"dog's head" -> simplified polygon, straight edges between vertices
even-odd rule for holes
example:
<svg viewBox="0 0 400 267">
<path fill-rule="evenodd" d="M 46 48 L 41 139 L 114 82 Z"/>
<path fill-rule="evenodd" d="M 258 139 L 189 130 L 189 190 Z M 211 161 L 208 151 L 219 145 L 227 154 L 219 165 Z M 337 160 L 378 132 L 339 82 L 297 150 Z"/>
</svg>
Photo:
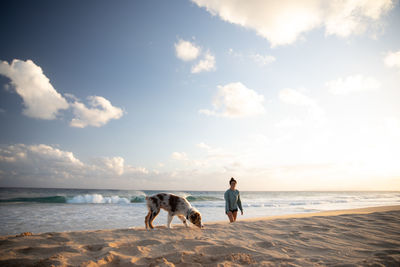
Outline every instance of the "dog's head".
<svg viewBox="0 0 400 267">
<path fill-rule="evenodd" d="M 201 222 L 201 215 L 197 210 L 193 209 L 192 209 L 189 214 L 188 218 L 190 221 L 192 223 L 197 226 L 197 227 L 202 228 L 204 227 Z"/>
</svg>

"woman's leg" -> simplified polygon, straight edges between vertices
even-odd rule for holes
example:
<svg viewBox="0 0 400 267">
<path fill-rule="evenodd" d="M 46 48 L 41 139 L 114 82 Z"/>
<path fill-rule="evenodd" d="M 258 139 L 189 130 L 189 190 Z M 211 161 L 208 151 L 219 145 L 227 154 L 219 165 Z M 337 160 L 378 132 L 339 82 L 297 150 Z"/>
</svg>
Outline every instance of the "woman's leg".
<svg viewBox="0 0 400 267">
<path fill-rule="evenodd" d="M 232 212 L 229 211 L 227 214 L 228 218 L 229 218 L 230 222 L 234 222 L 234 220 Z"/>
<path fill-rule="evenodd" d="M 235 211 L 232 213 L 233 219 L 233 221 L 236 221 L 237 215 L 237 211 Z"/>
</svg>

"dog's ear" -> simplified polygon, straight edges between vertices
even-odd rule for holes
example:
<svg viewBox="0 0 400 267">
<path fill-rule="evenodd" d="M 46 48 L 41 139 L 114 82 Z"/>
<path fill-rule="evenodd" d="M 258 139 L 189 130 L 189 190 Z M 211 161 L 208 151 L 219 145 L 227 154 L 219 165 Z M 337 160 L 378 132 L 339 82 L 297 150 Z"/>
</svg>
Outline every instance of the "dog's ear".
<svg viewBox="0 0 400 267">
<path fill-rule="evenodd" d="M 190 219 L 192 223 L 195 223 L 198 219 L 198 213 L 196 212 L 194 212 L 190 215 Z"/>
</svg>

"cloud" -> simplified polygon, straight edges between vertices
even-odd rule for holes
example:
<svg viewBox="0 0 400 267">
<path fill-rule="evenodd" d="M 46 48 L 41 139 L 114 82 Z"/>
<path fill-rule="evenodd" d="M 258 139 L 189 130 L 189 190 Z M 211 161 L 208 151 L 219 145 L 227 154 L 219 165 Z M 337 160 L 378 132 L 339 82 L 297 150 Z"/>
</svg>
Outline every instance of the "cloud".
<svg viewBox="0 0 400 267">
<path fill-rule="evenodd" d="M 0 74 L 5 76 L 11 79 L 11 83 L 18 95 L 22 97 L 25 108 L 22 114 L 34 118 L 51 120 L 56 118 L 60 110 L 71 108 L 75 116 L 70 123 L 70 126 L 75 127 L 83 128 L 87 126 L 92 126 L 99 127 L 105 125 L 110 119 L 118 119 L 123 116 L 123 111 L 119 108 L 111 105 L 110 101 L 100 96 L 92 96 L 88 97 L 90 106 L 89 108 L 82 103 L 72 94 L 66 93 L 65 98 L 59 93 L 55 89 L 50 83 L 49 79 L 44 75 L 42 69 L 30 60 L 22 61 L 15 58 L 10 65 L 4 61 L 0 61 Z"/>
<path fill-rule="evenodd" d="M 125 168 L 124 163 L 124 159 L 121 157 L 104 157 L 95 160 L 96 166 L 100 167 L 103 170 L 107 172 L 108 171 L 115 174 L 120 175 L 124 174 Z"/>
<path fill-rule="evenodd" d="M 41 68 L 32 61 L 30 60 L 23 61 L 21 60 L 15 59 L 9 64 L 5 61 L 0 61 L 0 74 L 9 78 L 13 87 L 14 87 L 16 92 L 23 100 L 24 107 L 23 114 L 33 118 L 51 120 L 56 118 L 60 110 L 67 109 L 69 106 L 65 98 L 54 89 L 49 80 L 44 74 Z"/>
<path fill-rule="evenodd" d="M 204 109 L 199 111 L 201 114 L 218 116 L 232 118 L 238 118 L 249 117 L 259 115 L 265 113 L 265 109 L 263 105 L 264 100 L 264 96 L 251 89 L 248 88 L 240 82 L 230 83 L 223 86 L 218 86 L 218 93 L 214 98 L 213 103 L 214 109 L 212 110 Z"/>
<path fill-rule="evenodd" d="M 385 57 L 384 58 L 384 64 L 388 67 L 394 68 L 398 68 L 400 71 L 400 50 L 396 52 L 390 52 L 386 53 Z"/>
<path fill-rule="evenodd" d="M 182 39 L 177 42 L 179 43 L 175 43 L 176 56 L 180 59 L 184 61 L 191 61 L 195 59 L 199 56 L 200 52 L 200 48 L 194 44 L 188 41 L 182 40 Z"/>
<path fill-rule="evenodd" d="M 83 165 L 81 161 L 76 158 L 71 152 L 61 150 L 45 144 L 35 145 L 15 144 L 17 145 L 11 145 L 0 148 L 0 161 L 11 162 L 15 162 L 24 161 L 26 162 L 31 161 L 32 165 L 40 161 L 48 161 L 50 164 L 55 163 L 58 165 L 81 166 Z"/>
<path fill-rule="evenodd" d="M 232 155 L 221 148 L 218 148 L 212 147 L 203 142 L 197 144 L 197 147 L 207 152 L 207 159 L 209 160 L 213 160 L 227 158 L 232 157 Z"/>
<path fill-rule="evenodd" d="M 174 152 L 170 155 L 173 160 L 179 162 L 177 163 L 182 164 L 187 167 L 196 168 L 201 166 L 204 167 L 206 162 L 202 160 L 196 160 L 189 158 L 189 156 L 184 152 Z M 183 165 L 179 165 L 181 166 Z"/>
<path fill-rule="evenodd" d="M 318 104 L 314 99 L 304 94 L 297 90 L 289 88 L 285 88 L 279 92 L 279 99 L 284 103 L 297 106 L 302 106 L 307 108 L 310 118 L 315 121 L 320 122 L 325 122 L 325 112 Z M 280 127 L 285 126 L 289 126 L 289 124 L 293 124 L 292 126 L 298 126 L 302 123 L 295 119 L 295 121 L 281 122 L 280 126 Z"/>
<path fill-rule="evenodd" d="M 310 97 L 298 91 L 293 89 L 288 88 L 280 91 L 279 96 L 280 100 L 285 103 L 294 105 L 307 106 L 313 106 L 315 105 L 315 101 Z"/>
<path fill-rule="evenodd" d="M 70 104 L 72 109 L 75 116 L 70 122 L 70 126 L 74 127 L 83 128 L 87 126 L 91 126 L 98 127 L 105 125 L 109 120 L 114 119 L 118 119 L 122 117 L 123 113 L 122 109 L 114 106 L 110 103 L 110 101 L 100 96 L 90 96 L 88 98 L 90 107 L 89 108 L 80 102 L 76 101 Z"/>
<path fill-rule="evenodd" d="M 93 159 L 88 163 L 83 162 L 75 156 L 72 152 L 63 150 L 54 146 L 43 144 L 34 145 L 18 144 L 12 145 L 0 145 L 0 176 L 0 184 L 3 186 L 53 186 L 86 187 L 95 184 L 100 187 L 103 185 L 112 185 L 118 180 L 122 185 L 126 180 L 144 175 L 153 174 L 145 168 L 126 165 L 123 157 L 105 157 Z"/>
<path fill-rule="evenodd" d="M 345 1 L 331 1 L 322 14 L 326 15 L 324 23 L 327 35 L 336 35 L 342 37 L 346 37 L 352 34 L 360 34 L 365 32 L 368 26 L 373 26 L 380 17 L 394 7 L 393 0 L 347 0 Z"/>
<path fill-rule="evenodd" d="M 252 54 L 250 57 L 258 64 L 261 66 L 265 66 L 272 63 L 276 61 L 276 58 L 270 55 L 263 55 L 259 54 L 255 53 L 257 54 Z"/>
<path fill-rule="evenodd" d="M 235 51 L 233 48 L 229 48 L 228 51 L 228 55 L 232 56 L 236 58 L 242 58 L 243 56 L 244 55 L 240 52 Z"/>
<path fill-rule="evenodd" d="M 43 180 L 47 177 L 68 179 L 81 173 L 84 165 L 81 161 L 74 156 L 72 152 L 64 151 L 54 147 L 43 144 L 35 145 L 15 144 L 17 145 L 1 146 L 0 149 L 0 168 L 4 173 L 0 177 L 0 181 L 6 179 L 21 179 L 25 180 L 27 176 L 31 177 L 33 176 L 38 180 Z"/>
<path fill-rule="evenodd" d="M 270 42 L 272 47 L 283 45 L 291 44 L 301 38 L 304 33 L 317 28 L 324 27 L 326 35 L 336 35 L 342 37 L 346 37 L 352 34 L 360 34 L 366 31 L 366 29 L 377 21 L 394 6 L 393 0 L 350 0 L 334 1 L 312 0 L 301 1 L 289 0 L 278 1 L 270 0 L 240 1 L 222 0 L 218 1 L 210 0 L 191 0 L 198 5 L 204 8 L 213 15 L 218 15 L 222 20 L 248 28 L 256 31 L 256 33 Z"/>
<path fill-rule="evenodd" d="M 192 61 L 198 58 L 201 53 L 201 49 L 193 43 L 181 39 L 175 44 L 176 56 L 180 59 L 184 61 Z M 199 60 L 196 64 L 191 67 L 191 73 L 196 74 L 196 73 L 212 71 L 216 69 L 216 63 L 215 56 L 208 51 L 204 53 L 203 59 Z"/>
<path fill-rule="evenodd" d="M 365 77 L 359 73 L 358 75 L 354 75 L 343 78 L 339 78 L 335 80 L 329 81 L 325 84 L 328 88 L 328 89 L 332 94 L 341 95 L 345 95 L 356 92 L 374 91 L 380 88 L 381 85 L 379 81 L 372 77 Z"/>
<path fill-rule="evenodd" d="M 204 57 L 204 59 L 200 60 L 196 65 L 192 67 L 191 72 L 194 73 L 199 73 L 205 71 L 211 71 L 216 69 L 215 64 L 216 64 L 214 56 L 208 52 L 207 52 Z"/>
<path fill-rule="evenodd" d="M 220 148 L 216 148 L 208 145 L 203 142 L 200 143 L 195 146 L 200 149 L 200 153 L 196 152 L 197 156 L 193 157 L 189 157 L 187 153 L 183 152 L 175 152 L 171 154 L 171 158 L 179 164 L 175 170 L 175 174 L 180 173 L 183 171 L 189 171 L 207 173 L 217 171 L 225 171 L 226 167 L 232 165 L 236 159 L 236 155 L 234 155 Z"/>
<path fill-rule="evenodd" d="M 175 160 L 185 161 L 188 160 L 188 157 L 186 153 L 184 152 L 174 152 L 171 154 L 171 158 Z"/>
<path fill-rule="evenodd" d="M 250 59 L 257 64 L 262 67 L 271 64 L 276 61 L 276 58 L 274 56 L 270 55 L 263 55 L 259 53 L 246 53 L 235 51 L 234 49 L 230 48 L 229 47 L 228 54 L 229 55 L 235 58 L 242 60 L 245 58 L 249 58 Z"/>
</svg>

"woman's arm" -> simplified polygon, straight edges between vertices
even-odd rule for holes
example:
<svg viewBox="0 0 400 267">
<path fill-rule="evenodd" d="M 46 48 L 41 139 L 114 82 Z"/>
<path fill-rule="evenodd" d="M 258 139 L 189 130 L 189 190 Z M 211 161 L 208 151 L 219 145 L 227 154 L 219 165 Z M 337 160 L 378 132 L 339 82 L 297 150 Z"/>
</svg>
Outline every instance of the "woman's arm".
<svg viewBox="0 0 400 267">
<path fill-rule="evenodd" d="M 240 192 L 238 192 L 238 196 L 237 203 L 238 206 L 241 211 L 241 212 L 243 216 L 243 210 L 240 197 Z"/>
<path fill-rule="evenodd" d="M 229 196 L 226 194 L 229 192 L 225 192 L 224 196 L 225 202 L 225 209 L 226 215 L 229 211 Z"/>
</svg>

